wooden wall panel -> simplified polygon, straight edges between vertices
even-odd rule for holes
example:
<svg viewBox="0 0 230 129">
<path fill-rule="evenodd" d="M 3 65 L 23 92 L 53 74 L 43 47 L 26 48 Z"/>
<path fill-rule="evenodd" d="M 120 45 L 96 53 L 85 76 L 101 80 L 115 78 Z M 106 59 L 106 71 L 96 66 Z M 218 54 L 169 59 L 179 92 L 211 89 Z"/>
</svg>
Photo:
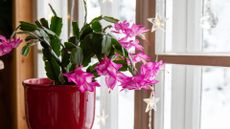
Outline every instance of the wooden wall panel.
<svg viewBox="0 0 230 129">
<path fill-rule="evenodd" d="M 13 62 L 13 68 L 11 72 L 13 73 L 10 73 L 14 76 L 12 82 L 13 80 L 12 95 L 12 113 L 14 117 L 13 124 L 14 125 L 13 129 L 27 129 L 27 127 L 25 119 L 24 98 L 24 94 L 23 90 L 22 81 L 28 78 L 34 77 L 35 73 L 35 60 L 33 52 L 33 49 L 30 53 L 28 57 L 24 57 L 20 54 L 21 52 L 21 48 L 23 47 L 22 43 L 19 48 L 16 49 L 13 56 L 14 57 Z M 20 21 L 25 21 L 32 22 L 33 20 L 33 13 L 34 11 L 33 0 L 14 0 L 13 8 L 15 9 L 13 10 L 14 16 L 14 28 L 18 26 Z"/>
</svg>

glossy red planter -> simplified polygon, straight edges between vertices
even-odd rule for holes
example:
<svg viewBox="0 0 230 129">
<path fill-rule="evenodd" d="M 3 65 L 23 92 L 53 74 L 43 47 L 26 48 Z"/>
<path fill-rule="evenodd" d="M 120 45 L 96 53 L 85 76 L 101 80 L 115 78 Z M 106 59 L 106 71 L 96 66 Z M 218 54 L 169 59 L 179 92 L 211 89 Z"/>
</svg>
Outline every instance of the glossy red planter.
<svg viewBox="0 0 230 129">
<path fill-rule="evenodd" d="M 58 86 L 52 85 L 52 81 L 44 78 L 42 79 L 29 79 L 24 81 L 23 83 L 25 91 L 25 102 L 26 118 L 29 129 L 91 129 L 93 124 L 95 111 L 95 92 L 91 92 L 81 93 L 78 90 L 76 86 Z"/>
</svg>

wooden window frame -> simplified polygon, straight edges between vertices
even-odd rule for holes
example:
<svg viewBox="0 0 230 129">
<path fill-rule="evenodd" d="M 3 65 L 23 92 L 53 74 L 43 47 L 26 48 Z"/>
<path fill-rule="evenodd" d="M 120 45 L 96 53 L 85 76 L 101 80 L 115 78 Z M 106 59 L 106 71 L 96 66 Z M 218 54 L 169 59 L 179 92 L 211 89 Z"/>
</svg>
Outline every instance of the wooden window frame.
<svg viewBox="0 0 230 129">
<path fill-rule="evenodd" d="M 20 52 L 22 45 L 14 52 L 13 65 L 13 78 L 12 100 L 12 110 L 11 108 L 13 119 L 13 129 L 27 129 L 25 118 L 24 103 L 24 92 L 21 83 L 24 79 L 36 76 L 36 74 L 33 72 L 36 71 L 36 66 L 35 57 L 32 50 L 31 54 L 27 57 L 20 56 Z M 230 67 L 230 56 L 224 55 L 191 55 L 163 54 L 159 54 L 158 57 L 166 63 L 174 64 L 197 65 L 201 65 Z M 134 129 L 148 129 L 148 115 L 145 111 L 146 104 L 145 104 L 142 99 L 149 96 L 149 91 L 135 91 L 135 122 Z M 34 1 L 28 0 L 14 0 L 14 19 L 13 23 L 15 28 L 18 25 L 19 21 L 25 20 L 26 21 L 33 21 L 34 17 L 33 10 L 34 5 Z M 147 18 L 154 16 L 155 12 L 155 0 L 136 0 L 137 9 L 136 16 L 136 22 L 145 26 L 151 29 L 151 24 L 147 22 Z M 155 48 L 155 33 L 149 32 L 146 36 L 149 42 L 143 43 L 146 51 L 148 54 L 152 55 L 153 58 L 156 57 Z"/>
<path fill-rule="evenodd" d="M 151 33 L 152 32 L 148 32 L 146 36 L 148 40 L 143 43 L 145 49 L 147 54 L 149 54 L 154 58 L 158 57 L 159 60 L 163 60 L 165 64 L 175 64 L 190 65 L 209 66 L 230 67 L 230 56 L 225 54 L 198 54 L 160 54 L 156 53 L 155 46 L 155 32 Z M 135 94 L 135 124 L 134 129 L 148 129 L 148 114 L 144 111 L 147 105 L 143 102 L 143 98 L 145 98 L 149 96 L 149 92 L 143 91 L 136 91 Z M 147 27 L 151 29 L 151 24 L 147 22 L 146 18 L 154 17 L 156 8 L 156 0 L 136 0 L 137 9 L 136 16 L 136 21 L 138 24 L 142 24 Z"/>
<path fill-rule="evenodd" d="M 139 91 L 135 91 L 135 103 L 134 112 L 135 110 L 134 119 L 134 129 L 149 129 L 148 124 L 149 124 L 148 113 L 145 112 L 146 107 L 146 103 L 144 103 L 143 99 L 149 97 L 150 93 L 150 91 L 146 91 L 143 90 Z M 141 24 L 148 28 L 151 28 L 151 24 L 147 21 L 147 18 L 154 17 L 155 11 L 155 0 L 136 0 L 136 22 L 137 24 Z M 157 57 L 155 55 L 155 43 L 154 45 L 155 39 L 155 33 L 154 33 L 149 32 L 145 35 L 148 40 L 144 41 L 143 44 L 145 51 L 149 56 L 150 54 L 153 58 Z M 154 113 L 151 115 L 153 116 L 152 119 L 154 122 Z M 152 123 L 152 127 L 154 127 L 153 125 L 153 121 Z"/>
</svg>

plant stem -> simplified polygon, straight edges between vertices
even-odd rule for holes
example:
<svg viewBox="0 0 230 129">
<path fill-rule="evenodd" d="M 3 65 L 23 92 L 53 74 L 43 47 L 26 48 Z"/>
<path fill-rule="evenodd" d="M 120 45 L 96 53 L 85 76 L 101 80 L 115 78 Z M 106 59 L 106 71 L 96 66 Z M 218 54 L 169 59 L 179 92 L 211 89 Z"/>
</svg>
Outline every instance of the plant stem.
<svg viewBox="0 0 230 129">
<path fill-rule="evenodd" d="M 130 62 L 131 66 L 130 65 L 131 70 L 130 68 L 131 71 L 130 71 L 133 76 L 139 72 L 135 69 L 134 63 L 133 63 L 131 58 L 128 56 L 128 58 Z"/>
<path fill-rule="evenodd" d="M 10 38 L 11 39 L 14 37 L 17 31 L 20 27 L 20 25 L 16 27 L 16 28 L 11 35 Z"/>
<path fill-rule="evenodd" d="M 83 0 L 85 13 L 84 20 L 84 25 L 86 25 L 87 19 L 87 4 L 86 0 Z"/>
</svg>

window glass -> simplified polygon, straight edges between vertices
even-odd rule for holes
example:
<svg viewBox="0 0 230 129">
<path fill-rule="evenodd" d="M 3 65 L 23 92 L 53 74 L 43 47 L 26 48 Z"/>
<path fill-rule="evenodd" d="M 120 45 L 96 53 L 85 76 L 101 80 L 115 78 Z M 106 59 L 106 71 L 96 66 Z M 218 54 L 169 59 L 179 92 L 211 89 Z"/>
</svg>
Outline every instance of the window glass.
<svg viewBox="0 0 230 129">
<path fill-rule="evenodd" d="M 167 0 L 165 4 L 166 8 L 165 16 L 166 18 L 165 33 L 165 40 L 163 40 L 165 43 L 164 42 L 165 46 L 165 51 L 168 52 L 172 51 L 172 32 L 173 16 L 173 0 Z"/>
<path fill-rule="evenodd" d="M 95 122 L 93 129 L 102 129 L 106 127 L 110 127 L 114 129 L 116 128 L 119 129 L 133 129 L 134 123 L 134 91 L 124 91 L 120 92 L 121 88 L 118 88 L 111 92 L 117 92 L 117 93 L 113 93 L 113 95 L 110 95 L 107 90 L 102 90 L 98 89 L 97 92 L 97 99 L 96 106 L 97 104 L 96 112 L 96 116 L 100 116 L 95 118 L 96 124 Z M 105 13 L 100 10 L 101 6 L 104 6 L 101 4 L 106 4 L 111 3 L 109 4 L 117 5 L 118 10 L 122 10 L 118 12 L 118 18 L 121 20 L 126 20 L 130 22 L 135 22 L 135 2 L 132 1 L 134 0 L 105 0 L 101 1 L 89 0 L 88 1 L 89 14 L 88 17 L 92 19 L 96 16 L 100 15 L 100 13 Z M 110 108 L 110 112 L 105 112 L 107 107 L 108 108 L 105 103 L 109 104 L 109 102 L 100 102 L 102 101 L 116 101 L 114 102 L 115 104 L 117 100 L 117 107 L 114 107 Z M 100 117 L 104 113 L 107 117 L 106 121 L 107 125 L 101 125 L 104 123 L 99 123 L 97 122 Z M 104 96 L 105 93 L 107 96 L 111 96 L 111 100 L 105 99 L 101 100 L 101 96 Z M 116 113 L 116 109 L 118 111 L 117 114 L 110 113 L 111 112 L 115 112 Z M 119 125 L 114 125 L 112 124 L 116 123 Z M 116 98 L 112 97 L 115 94 Z M 103 80 L 102 77 L 100 80 L 104 81 Z M 108 115 L 110 114 L 114 115 L 112 116 Z M 110 118 L 110 117 L 114 117 L 115 118 Z M 110 123 L 110 125 L 107 124 Z"/>
<path fill-rule="evenodd" d="M 134 123 L 134 91 L 124 91 L 120 92 L 121 89 L 117 88 L 109 94 L 107 88 L 97 88 L 96 101 L 96 109 L 95 120 L 94 124 L 93 129 L 133 129 Z M 121 10 L 118 14 L 118 18 L 122 20 L 126 20 L 130 22 L 135 22 L 135 10 L 136 3 L 132 0 L 87 0 L 87 10 L 88 8 L 87 23 L 95 17 L 105 13 L 101 8 L 104 4 L 108 5 L 112 4 L 112 7 L 116 7 L 118 11 Z M 38 9 L 37 14 L 38 18 L 44 17 L 49 18 L 52 13 L 49 9 L 48 4 L 50 1 L 54 8 L 60 16 L 64 17 L 64 21 L 67 21 L 62 25 L 66 28 L 64 29 L 68 28 L 68 24 L 67 20 L 69 16 L 68 15 L 68 10 L 67 3 L 60 0 L 53 2 L 50 0 L 49 1 L 43 0 L 38 0 L 37 3 Z M 42 47 L 38 46 L 38 50 L 39 52 L 37 60 L 38 72 L 38 77 L 45 77 L 44 64 L 42 60 L 41 48 Z M 79 0 L 79 7 L 72 7 L 75 8 L 79 8 L 79 22 L 81 26 L 83 22 L 84 12 L 83 4 L 81 0 Z M 105 122 L 100 121 L 101 116 L 105 115 Z M 104 83 L 102 78 L 97 78 L 102 84 Z M 63 30 L 66 32 L 63 40 L 67 37 L 67 30 Z M 104 99 L 103 96 L 109 97 Z M 114 107 L 110 107 L 113 103 Z M 104 10 L 109 10 L 109 8 Z M 65 5 L 65 7 L 62 6 Z"/>
<path fill-rule="evenodd" d="M 158 105 L 159 109 L 156 113 L 156 119 L 155 121 L 156 129 L 215 129 L 217 128 L 226 129 L 230 128 L 228 121 L 230 114 L 230 81 L 230 68 L 225 67 L 201 66 L 166 64 L 164 74 L 160 80 L 160 84 L 157 89 L 157 93 L 161 100 Z M 164 30 L 157 30 L 156 35 L 156 49 L 162 57 L 166 57 L 169 61 L 174 58 L 174 62 L 184 62 L 186 65 L 185 59 L 180 55 L 186 55 L 195 54 L 199 59 L 199 55 L 208 54 L 214 59 L 219 54 L 229 54 L 230 46 L 229 41 L 230 25 L 228 24 L 230 21 L 229 12 L 230 0 L 167 0 L 163 1 L 157 1 L 156 13 L 160 12 L 160 17 L 167 20 Z M 175 54 L 168 59 L 165 54 Z M 200 63 L 198 59 L 196 63 Z"/>
<path fill-rule="evenodd" d="M 175 129 L 173 128 L 182 129 L 189 129 L 193 128 L 200 129 L 214 129 L 218 128 L 225 129 L 229 129 L 230 127 L 229 123 L 230 109 L 230 68 L 226 67 L 199 66 L 185 65 L 179 65 L 165 64 L 164 76 L 164 80 L 163 90 L 164 92 L 161 96 L 161 102 L 164 106 L 158 112 L 163 112 L 163 129 Z"/>
<path fill-rule="evenodd" d="M 203 28 L 203 51 L 206 52 L 229 52 L 230 50 L 230 39 L 229 35 L 230 31 L 230 17 L 229 10 L 230 12 L 229 6 L 230 8 L 230 1 L 228 0 L 204 0 L 203 5 L 203 19 L 201 19 L 203 23 L 202 23 L 204 27 Z"/>
<path fill-rule="evenodd" d="M 166 0 L 165 3 L 158 1 L 159 5 L 163 6 L 165 9 L 161 15 L 160 14 L 161 18 L 165 19 L 165 30 L 158 30 L 157 33 L 162 33 L 164 36 L 161 37 L 163 42 L 159 44 L 165 48 L 159 53 L 167 53 L 190 54 L 213 54 L 211 53 L 222 54 L 229 53 L 230 47 L 229 40 L 230 42 L 230 37 L 228 36 L 230 32 L 230 16 L 229 12 L 230 0 L 196 0 L 192 1 L 188 0 L 179 1 L 171 0 Z M 159 6 L 157 10 L 164 9 L 160 6 Z"/>
<path fill-rule="evenodd" d="M 201 99 L 202 97 L 201 110 L 201 129 L 214 129 L 218 128 L 225 129 L 229 129 L 230 127 L 229 121 L 230 111 L 230 68 L 222 67 L 203 67 L 202 82 L 202 94 Z"/>
</svg>

